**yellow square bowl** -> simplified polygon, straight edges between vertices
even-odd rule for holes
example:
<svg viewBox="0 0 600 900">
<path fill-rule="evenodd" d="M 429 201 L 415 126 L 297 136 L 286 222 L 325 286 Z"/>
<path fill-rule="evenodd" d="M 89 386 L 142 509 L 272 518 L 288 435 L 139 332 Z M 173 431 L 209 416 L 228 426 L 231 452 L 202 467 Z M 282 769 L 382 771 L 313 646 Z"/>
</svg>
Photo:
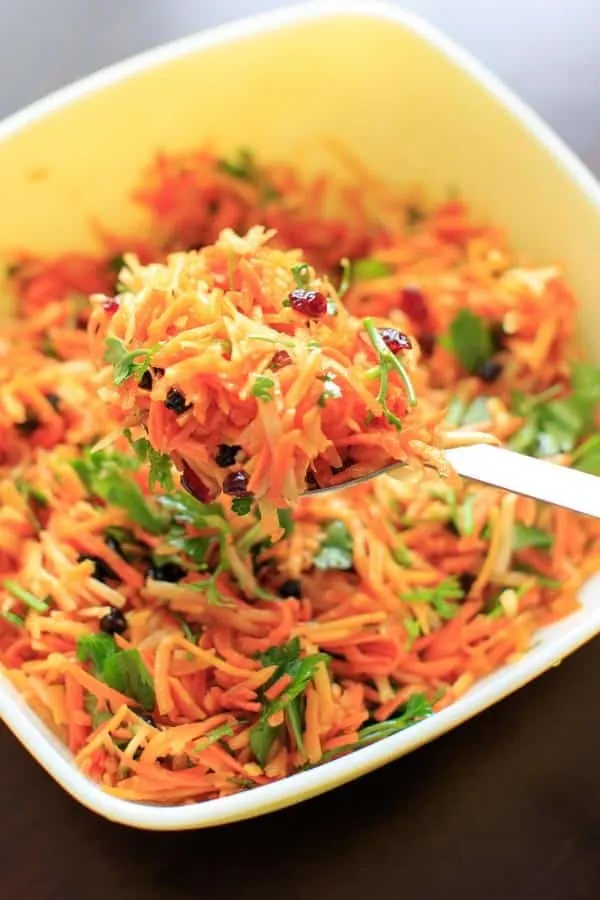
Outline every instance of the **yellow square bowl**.
<svg viewBox="0 0 600 900">
<path fill-rule="evenodd" d="M 376 174 L 391 181 L 423 184 L 435 196 L 455 184 L 480 214 L 506 226 L 518 248 L 542 262 L 560 260 L 581 300 L 581 330 L 590 355 L 600 361 L 600 269 L 596 260 L 600 243 L 600 188 L 592 176 L 542 121 L 481 66 L 427 24 L 396 8 L 375 2 L 356 3 L 311 3 L 218 28 L 158 49 L 112 67 L 31 106 L 0 125 L 0 258 L 9 259 L 14 247 L 47 253 L 95 247 L 94 220 L 119 231 L 134 229 L 141 213 L 127 200 L 143 169 L 158 150 L 173 152 L 196 148 L 209 140 L 225 152 L 249 145 L 265 160 L 288 158 L 309 169 L 333 164 L 321 150 L 327 138 L 343 142 Z M 424 744 L 507 695 L 559 661 L 600 630 L 600 577 L 585 584 L 581 609 L 539 634 L 534 647 L 522 660 L 487 677 L 447 709 L 401 733 L 322 766 L 232 797 L 184 806 L 159 807 L 133 803 L 108 795 L 76 769 L 66 748 L 47 729 L 5 678 L 0 675 L 0 713 L 13 732 L 54 778 L 75 798 L 105 817 L 135 827 L 160 830 L 197 828 L 248 818 L 296 803 L 353 779 Z"/>
</svg>

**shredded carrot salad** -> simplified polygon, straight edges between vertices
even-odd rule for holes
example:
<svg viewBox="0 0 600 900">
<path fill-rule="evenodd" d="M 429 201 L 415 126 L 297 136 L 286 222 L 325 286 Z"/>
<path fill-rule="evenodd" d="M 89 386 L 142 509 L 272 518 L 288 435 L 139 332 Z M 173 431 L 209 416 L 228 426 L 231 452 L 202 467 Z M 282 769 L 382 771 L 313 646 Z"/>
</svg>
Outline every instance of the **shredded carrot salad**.
<svg viewBox="0 0 600 900">
<path fill-rule="evenodd" d="M 328 279 L 318 278 L 299 253 L 268 246 L 275 234 L 255 225 L 243 238 L 226 228 L 215 243 L 197 251 L 170 254 L 166 263 L 142 266 L 135 256 L 127 256 L 119 276 L 121 291 L 116 296 L 96 295 L 90 327 L 96 357 L 107 362 L 101 377 L 102 395 L 131 432 L 149 440 L 152 451 L 171 457 L 182 471 L 186 488 L 201 502 L 213 501 L 222 492 L 233 499 L 233 508 L 241 514 L 252 511 L 255 500 L 267 533 L 277 530 L 277 509 L 296 503 L 305 490 L 326 487 L 377 471 L 391 463 L 444 465 L 433 444 L 440 411 L 417 398 L 413 381 L 424 382 L 425 374 L 415 369 L 416 343 L 386 320 L 350 316 Z"/>
<path fill-rule="evenodd" d="M 303 179 L 286 166 L 261 166 L 248 151 L 228 160 L 204 151 L 155 161 L 135 196 L 148 209 L 148 229 L 134 239 L 109 236 L 103 258 L 73 254 L 51 260 L 15 253 L 7 273 L 17 312 L 0 341 L 0 657 L 3 670 L 51 729 L 68 745 L 81 769 L 113 795 L 142 802 L 181 803 L 224 796 L 281 778 L 400 731 L 453 702 L 479 678 L 526 653 L 536 629 L 576 610 L 578 590 L 589 575 L 600 570 L 599 522 L 490 489 L 419 473 L 398 480 L 386 476 L 341 493 L 308 497 L 278 515 L 282 533 L 266 539 L 263 520 L 227 500 L 203 503 L 181 488 L 161 442 L 171 424 L 163 411 L 170 387 L 186 393 L 191 380 L 180 355 L 147 356 L 173 310 L 153 289 L 144 334 L 130 331 L 126 307 L 183 261 L 176 285 L 184 287 L 187 266 L 205 266 L 229 279 L 226 257 L 231 242 L 257 240 L 255 254 L 278 253 L 286 274 L 284 293 L 294 290 L 292 267 L 308 263 L 297 273 L 338 305 L 339 317 L 416 336 L 415 345 L 401 354 L 415 380 L 424 422 L 440 422 L 456 443 L 486 433 L 520 450 L 600 474 L 600 371 L 579 358 L 573 339 L 576 303 L 557 267 L 538 269 L 516 257 L 500 231 L 474 220 L 464 202 L 453 199 L 431 208 L 366 174 L 356 162 L 343 158 L 351 177 Z M 292 349 L 252 341 L 252 373 L 272 379 L 283 396 L 305 378 L 315 329 L 302 320 Z M 87 337 L 110 321 L 111 368 L 98 377 Z M 405 383 L 393 383 L 393 409 L 405 428 L 381 430 L 400 442 L 411 427 Z M 224 428 L 219 446 L 221 478 L 240 467 L 234 432 Z M 148 418 L 127 423 L 122 415 L 128 390 Z M 303 361 L 274 371 L 263 364 L 282 349 Z M 268 477 L 284 479 L 291 463 L 267 458 Z M 250 328 L 237 305 L 230 313 L 235 328 Z M 372 367 L 379 364 L 367 332 L 363 350 Z M 265 337 L 274 329 L 266 317 L 250 326 Z M 314 395 L 320 413 L 342 400 Z M 334 373 L 345 388 L 348 359 Z M 237 262 L 235 288 L 242 294 L 242 264 Z M 256 224 L 276 232 L 266 245 Z M 114 403 L 115 377 L 128 372 Z M 412 369 L 417 342 L 425 365 Z M 374 458 L 353 448 L 354 464 Z M 113 317 L 100 308 L 116 296 Z M 184 319 L 183 330 L 207 325 Z M 327 353 L 326 375 L 337 358 Z M 277 321 L 294 321 L 288 308 Z"/>
</svg>

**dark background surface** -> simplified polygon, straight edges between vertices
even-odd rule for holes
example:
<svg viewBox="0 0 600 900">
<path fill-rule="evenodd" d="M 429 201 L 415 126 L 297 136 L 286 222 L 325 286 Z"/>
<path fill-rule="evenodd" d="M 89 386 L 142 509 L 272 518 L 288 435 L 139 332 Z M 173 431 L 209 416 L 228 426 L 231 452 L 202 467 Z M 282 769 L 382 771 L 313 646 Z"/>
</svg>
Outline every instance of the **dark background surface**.
<svg viewBox="0 0 600 900">
<path fill-rule="evenodd" d="M 600 891 L 600 710 L 597 687 L 600 664 L 600 642 L 596 641 L 513 697 L 417 753 L 326 796 L 263 819 L 210 831 L 160 835 L 132 831 L 99 819 L 66 796 L 3 728 L 0 736 L 2 900 L 123 900 L 135 897 L 164 898 L 327 900 L 444 898 L 454 900 L 599 900 Z M 470 0 L 419 0 L 404 5 L 424 15 L 477 55 L 540 112 L 596 172 L 600 172 L 600 14 L 595 0 Z M 274 2 L 223 0 L 0 0 L 0 116 L 100 67 L 146 48 L 214 24 L 281 5 Z"/>
</svg>

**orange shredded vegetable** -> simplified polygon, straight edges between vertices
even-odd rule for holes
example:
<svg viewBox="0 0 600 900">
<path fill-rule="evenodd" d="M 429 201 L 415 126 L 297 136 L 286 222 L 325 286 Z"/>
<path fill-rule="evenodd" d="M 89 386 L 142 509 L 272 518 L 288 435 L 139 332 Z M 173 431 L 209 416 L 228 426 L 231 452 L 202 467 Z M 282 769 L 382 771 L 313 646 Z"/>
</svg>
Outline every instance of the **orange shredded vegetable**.
<svg viewBox="0 0 600 900">
<path fill-rule="evenodd" d="M 269 541 L 264 522 L 217 494 L 227 473 L 247 466 L 250 490 L 273 506 L 298 495 L 309 465 L 321 484 L 342 464 L 359 467 L 408 454 L 435 465 L 433 433 L 458 443 L 480 435 L 593 471 L 599 372 L 580 360 L 573 336 L 577 304 L 558 267 L 536 268 L 521 261 L 499 229 L 477 221 L 462 200 L 430 207 L 350 165 L 350 177 L 322 175 L 308 181 L 288 166 L 262 166 L 248 153 L 226 160 L 204 150 L 154 161 L 134 197 L 148 212 L 146 230 L 133 237 L 106 234 L 103 258 L 75 254 L 44 260 L 23 249 L 8 260 L 16 313 L 0 341 L 0 665 L 38 714 L 68 746 L 78 767 L 113 795 L 140 802 L 175 804 L 221 797 L 271 782 L 399 731 L 460 698 L 476 681 L 527 652 L 537 629 L 574 611 L 582 582 L 600 569 L 599 522 L 425 471 L 381 478 L 337 494 L 308 496 L 282 516 Z M 380 364 L 363 322 L 411 335 L 413 347 L 402 352 L 419 398 L 414 410 L 398 371 L 390 377 L 389 408 L 404 426 L 396 429 L 377 404 L 378 378 L 363 380 L 361 374 Z M 339 307 L 335 327 L 327 314 L 311 324 L 280 302 L 295 289 L 293 266 L 300 277 Z M 212 489 L 202 503 L 181 488 L 166 451 Z M 228 334 L 216 329 L 205 295 L 192 289 L 202 273 Z M 251 392 L 258 375 L 274 381 L 274 410 Z M 194 408 L 180 413 L 165 406 L 171 388 Z M 318 404 L 329 372 L 342 391 Z M 114 339 L 111 367 L 96 373 L 109 337 Z M 293 361 L 278 370 L 267 367 L 282 349 Z M 375 417 L 364 427 L 365 409 Z"/>
</svg>

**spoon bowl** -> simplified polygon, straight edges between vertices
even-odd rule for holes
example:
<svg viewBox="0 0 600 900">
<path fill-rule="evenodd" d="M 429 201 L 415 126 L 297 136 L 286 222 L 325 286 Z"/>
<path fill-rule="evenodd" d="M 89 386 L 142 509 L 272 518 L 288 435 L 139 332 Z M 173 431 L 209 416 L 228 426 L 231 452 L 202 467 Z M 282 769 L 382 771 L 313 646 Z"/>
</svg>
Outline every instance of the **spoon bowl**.
<svg viewBox="0 0 600 900">
<path fill-rule="evenodd" d="M 459 475 L 478 482 L 567 509 L 595 517 L 600 517 L 600 478 L 596 476 L 540 459 L 533 458 L 504 448 L 487 444 L 474 444 L 469 446 L 457 447 L 443 451 L 445 458 Z M 404 463 L 392 463 L 380 469 L 338 484 L 307 490 L 303 496 L 314 496 L 352 487 L 402 468 Z"/>
</svg>

